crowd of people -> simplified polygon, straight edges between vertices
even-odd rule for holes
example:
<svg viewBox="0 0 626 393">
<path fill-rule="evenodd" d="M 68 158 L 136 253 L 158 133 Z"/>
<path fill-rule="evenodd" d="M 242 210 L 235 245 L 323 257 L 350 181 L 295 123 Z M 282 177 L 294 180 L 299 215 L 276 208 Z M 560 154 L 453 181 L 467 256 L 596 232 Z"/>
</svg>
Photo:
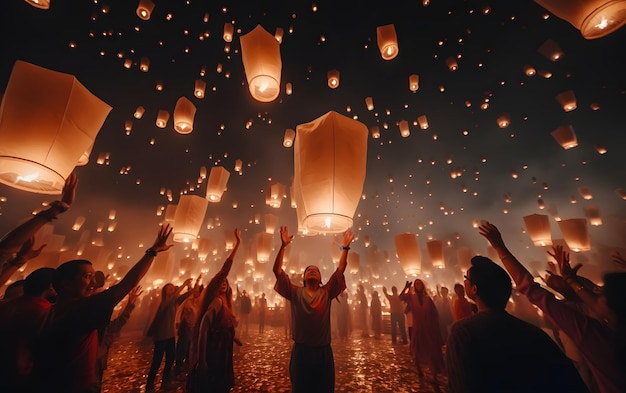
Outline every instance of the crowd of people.
<svg viewBox="0 0 626 393">
<path fill-rule="evenodd" d="M 354 233 L 347 229 L 340 243 L 341 255 L 336 269 L 324 283 L 319 266 L 308 265 L 298 281 L 282 270 L 285 248 L 295 240 L 286 226 L 280 226 L 280 243 L 273 266 L 276 293 L 285 299 L 285 331 L 293 341 L 289 364 L 289 376 L 293 393 L 311 392 L 322 393 L 335 391 L 335 365 L 331 339 L 347 340 L 352 329 L 363 338 L 384 339 L 383 311 L 389 311 L 391 345 L 406 346 L 420 379 L 428 375 L 434 391 L 441 391 L 441 377 L 446 376 L 448 392 L 569 392 L 626 393 L 626 272 L 606 273 L 602 287 L 579 275 L 579 265 L 571 266 L 568 252 L 561 246 L 554 246 L 548 253 L 555 262 L 548 265 L 549 274 L 543 286 L 508 249 L 496 225 L 485 221 L 477 230 L 497 252 L 501 265 L 480 255 L 472 257 L 463 282 L 454 284 L 452 297 L 448 287 L 438 285 L 433 292 L 419 277 L 405 282 L 403 286 L 382 287 L 382 294 L 359 283 L 355 293 L 349 295 L 344 274 Z M 173 229 L 168 223 L 159 226 L 154 242 L 122 279 L 106 288 L 107 277 L 84 258 L 67 261 L 54 268 L 46 267 L 35 269 L 22 280 L 9 281 L 28 260 L 37 257 L 46 245 L 35 246 L 34 233 L 69 209 L 74 200 L 78 181 L 73 173 L 67 180 L 60 199 L 7 233 L 0 241 L 0 286 L 6 287 L 0 305 L 0 379 L 7 392 L 93 393 L 102 391 L 102 376 L 106 371 L 109 350 L 130 317 L 143 291 L 139 284 L 158 254 L 174 246 L 167 241 Z M 145 384 L 146 392 L 184 380 L 186 393 L 229 392 L 234 386 L 233 347 L 242 344 L 238 334 L 248 335 L 251 314 L 258 322 L 259 334 L 263 334 L 268 310 L 265 292 L 253 302 L 244 289 L 234 292 L 227 278 L 241 244 L 241 231 L 234 229 L 236 243 L 220 269 L 204 286 L 201 275 L 178 286 L 168 282 L 160 288 L 159 301 L 147 319 L 146 335 L 154 341 L 153 356 Z M 540 309 L 542 318 L 525 318 L 523 313 L 510 312 L 511 296 L 516 296 L 532 310 Z M 612 257 L 618 266 L 626 268 L 626 260 L 618 253 Z M 123 303 L 121 311 L 114 313 L 115 307 Z"/>
</svg>

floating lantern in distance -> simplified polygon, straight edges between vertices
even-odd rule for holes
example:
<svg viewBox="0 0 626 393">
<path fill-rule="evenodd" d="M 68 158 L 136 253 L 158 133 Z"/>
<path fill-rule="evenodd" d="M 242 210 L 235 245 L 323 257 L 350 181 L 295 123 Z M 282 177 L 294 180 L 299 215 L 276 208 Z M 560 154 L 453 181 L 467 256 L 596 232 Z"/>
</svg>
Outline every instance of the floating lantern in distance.
<svg viewBox="0 0 626 393">
<path fill-rule="evenodd" d="M 201 180 L 206 179 L 207 175 L 207 170 L 206 166 L 201 166 L 199 174 Z"/>
<path fill-rule="evenodd" d="M 575 218 L 573 219 L 567 219 L 558 221 L 558 224 L 566 243 L 571 250 L 575 252 L 587 251 L 591 249 L 590 243 L 590 239 L 588 235 L 587 224 L 587 219 L 579 218 Z"/>
<path fill-rule="evenodd" d="M 497 119 L 497 123 L 500 128 L 507 128 L 510 124 L 510 114 L 506 113 L 504 113 Z"/>
<path fill-rule="evenodd" d="M 242 171 L 242 167 L 243 165 L 242 160 L 238 159 L 235 162 L 234 169 L 236 172 L 240 172 Z"/>
<path fill-rule="evenodd" d="M 408 123 L 409 122 L 405 120 L 401 120 L 398 124 L 400 130 L 401 136 L 405 138 L 409 136 L 410 136 L 410 131 Z"/>
<path fill-rule="evenodd" d="M 456 71 L 458 68 L 458 63 L 456 57 L 452 56 L 446 59 L 446 65 L 447 65 L 449 70 L 452 72 Z"/>
<path fill-rule="evenodd" d="M 377 28 L 377 42 L 381 55 L 384 60 L 391 60 L 397 56 L 399 52 L 398 42 L 395 27 L 392 23 L 387 25 L 379 26 Z"/>
<path fill-rule="evenodd" d="M 370 246 L 371 244 L 370 238 L 369 235 L 365 235 L 363 241 L 364 241 L 364 245 L 366 248 Z"/>
<path fill-rule="evenodd" d="M 358 253 L 354 252 L 350 252 L 348 255 L 347 262 L 347 267 L 350 274 L 356 274 L 359 272 L 360 268 L 360 256 Z M 337 249 L 339 248 L 334 245 L 333 244 L 333 248 Z"/>
<path fill-rule="evenodd" d="M 524 72 L 526 76 L 532 76 L 536 75 L 537 72 L 536 72 L 535 68 L 529 65 L 525 65 L 523 68 Z"/>
<path fill-rule="evenodd" d="M 183 134 L 188 134 L 193 131 L 193 127 L 194 119 L 196 111 L 196 107 L 190 100 L 183 96 L 179 98 L 176 104 L 174 112 L 174 128 L 178 133 Z"/>
<path fill-rule="evenodd" d="M 135 111 L 134 113 L 134 117 L 137 119 L 141 119 L 143 115 L 145 112 L 145 108 L 142 106 L 138 106 Z"/>
<path fill-rule="evenodd" d="M 224 24 L 223 35 L 223 40 L 226 42 L 232 42 L 233 37 L 234 27 L 231 22 L 227 22 Z"/>
<path fill-rule="evenodd" d="M 429 128 L 429 126 L 426 115 L 422 115 L 417 118 L 420 129 L 424 130 Z"/>
<path fill-rule="evenodd" d="M 619 188 L 615 190 L 615 193 L 619 196 L 624 200 L 626 200 L 626 188 Z"/>
<path fill-rule="evenodd" d="M 148 57 L 141 57 L 140 62 L 140 67 L 139 67 L 142 72 L 148 72 L 149 70 L 150 61 Z"/>
<path fill-rule="evenodd" d="M 115 220 L 116 216 L 116 211 L 115 209 L 111 209 L 108 216 L 109 220 Z"/>
<path fill-rule="evenodd" d="M 303 222 L 306 228 L 319 232 L 333 233 L 344 231 L 352 226 L 354 214 L 361 198 L 365 176 L 367 153 L 368 128 L 362 123 L 333 111 L 331 111 L 309 123 L 297 125 L 296 131 L 298 135 L 294 145 L 294 165 L 295 169 L 294 182 L 298 184 L 303 203 L 302 208 L 298 202 L 298 209 L 303 208 L 306 214 Z"/>
<path fill-rule="evenodd" d="M 287 128 L 285 132 L 283 142 L 283 146 L 286 147 L 290 147 L 294 144 L 293 143 L 295 136 L 295 131 L 292 129 Z"/>
<path fill-rule="evenodd" d="M 372 126 L 371 130 L 371 134 L 373 139 L 379 139 L 380 137 L 380 131 L 379 126 Z"/>
<path fill-rule="evenodd" d="M 224 191 L 225 191 L 230 174 L 224 167 L 220 166 L 213 166 L 210 172 L 207 186 L 206 197 L 210 202 L 220 202 Z"/>
<path fill-rule="evenodd" d="M 534 245 L 539 247 L 552 245 L 551 230 L 549 219 L 548 215 L 536 214 L 532 214 L 523 217 L 527 232 L 534 244 Z"/>
<path fill-rule="evenodd" d="M 434 268 L 442 269 L 445 267 L 444 258 L 444 251 L 443 242 L 440 240 L 431 240 L 427 242 L 427 249 L 429 256 L 431 262 Z"/>
<path fill-rule="evenodd" d="M 415 93 L 419 88 L 419 75 L 415 74 L 411 74 L 409 77 L 409 90 Z"/>
<path fill-rule="evenodd" d="M 240 37 L 241 51 L 241 55 L 250 92 L 253 98 L 261 102 L 271 102 L 277 98 L 280 90 L 280 84 L 282 65 L 280 53 L 280 45 L 272 35 L 265 30 L 261 25 L 257 25 L 252 31 Z"/>
<path fill-rule="evenodd" d="M 280 43 L 282 43 L 283 36 L 284 32 L 283 28 L 279 27 L 277 27 L 275 31 L 275 32 L 274 36 L 276 40 Z"/>
<path fill-rule="evenodd" d="M 584 211 L 590 225 L 595 226 L 603 225 L 602 224 L 602 220 L 599 207 L 594 205 L 584 206 Z"/>
<path fill-rule="evenodd" d="M 554 62 L 559 60 L 563 57 L 564 53 L 556 42 L 551 39 L 547 39 L 538 49 L 539 53 L 548 59 Z"/>
<path fill-rule="evenodd" d="M 131 59 L 125 59 L 123 64 L 124 68 L 129 69 L 130 69 L 133 63 Z"/>
<path fill-rule="evenodd" d="M 577 108 L 576 98 L 572 90 L 568 90 L 561 93 L 557 94 L 556 99 L 562 107 L 565 112 L 569 112 Z"/>
<path fill-rule="evenodd" d="M 206 259 L 209 254 L 211 247 L 211 240 L 207 238 L 200 237 L 198 240 L 198 244 L 197 251 L 198 257 L 202 262 Z"/>
<path fill-rule="evenodd" d="M 593 197 L 588 188 L 586 187 L 579 187 L 578 190 L 580 194 L 585 200 L 589 200 L 593 199 Z"/>
<path fill-rule="evenodd" d="M 149 20 L 151 16 L 151 12 L 152 12 L 155 6 L 155 4 L 150 0 L 140 0 L 136 10 L 136 13 L 139 18 L 143 20 Z"/>
<path fill-rule="evenodd" d="M 169 119 L 170 115 L 168 111 L 164 110 L 159 110 L 158 115 L 157 113 L 156 126 L 159 128 L 165 128 Z"/>
<path fill-rule="evenodd" d="M 545 209 L 545 201 L 544 203 L 543 199 L 539 198 L 537 201 L 538 205 L 538 208 L 542 210 Z"/>
<path fill-rule="evenodd" d="M 475 254 L 472 249 L 468 247 L 462 246 L 457 249 L 456 252 L 458 265 L 461 270 L 465 272 L 468 270 L 471 264 L 471 259 Z"/>
<path fill-rule="evenodd" d="M 278 223 L 279 217 L 276 215 L 270 213 L 266 213 L 265 215 L 264 213 L 264 219 L 266 231 L 266 233 L 273 234 L 275 233 L 275 229 Z"/>
<path fill-rule="evenodd" d="M 617 30 L 626 23 L 626 2 L 622 1 L 598 0 L 536 0 L 534 1 L 556 16 L 568 22 L 580 31 L 583 37 L 587 39 L 594 39 L 606 36 Z"/>
<path fill-rule="evenodd" d="M 374 110 L 373 98 L 371 97 L 366 97 L 365 101 L 367 109 L 370 111 Z"/>
<path fill-rule="evenodd" d="M 72 226 L 72 230 L 75 231 L 79 231 L 84 223 L 85 223 L 85 217 L 83 216 L 77 216 L 74 223 Z"/>
<path fill-rule="evenodd" d="M 284 185 L 277 182 L 272 182 L 268 187 L 266 193 L 266 204 L 273 208 L 280 208 L 281 204 L 286 192 L 286 188 Z"/>
<path fill-rule="evenodd" d="M 396 235 L 394 238 L 396 253 L 403 269 L 406 275 L 411 276 L 415 276 L 421 273 L 421 257 L 419 247 L 415 235 L 410 233 L 406 233 L 404 234 Z"/>
<path fill-rule="evenodd" d="M 194 95 L 195 97 L 200 99 L 204 98 L 205 95 L 206 83 L 205 81 L 201 79 L 197 79 L 195 82 Z"/>
<path fill-rule="evenodd" d="M 334 69 L 327 72 L 327 82 L 329 87 L 333 89 L 337 88 L 339 86 L 340 78 L 340 73 L 338 70 Z"/>
<path fill-rule="evenodd" d="M 607 151 L 606 147 L 602 145 L 594 144 L 594 147 L 598 153 L 602 155 L 607 153 Z"/>
<path fill-rule="evenodd" d="M 106 163 L 108 160 L 110 156 L 110 153 L 106 152 L 100 152 L 96 161 L 96 162 L 98 165 L 102 165 Z"/>
<path fill-rule="evenodd" d="M 181 195 L 176 210 L 173 228 L 173 241 L 189 243 L 193 242 L 197 237 L 205 215 L 208 205 L 208 200 L 199 196 L 193 195 Z"/>
<path fill-rule="evenodd" d="M 273 235 L 265 232 L 261 232 L 256 234 L 256 245 L 257 261 L 263 263 L 268 262 L 270 255 L 272 247 Z"/>
<path fill-rule="evenodd" d="M 567 126 L 562 126 L 551 132 L 551 134 L 556 141 L 566 150 L 573 148 L 578 146 L 577 138 L 574 130 L 571 125 L 565 125 Z"/>
<path fill-rule="evenodd" d="M 27 3 L 34 7 L 41 9 L 49 9 L 50 7 L 50 0 L 25 0 Z"/>
<path fill-rule="evenodd" d="M 286 95 L 290 95 L 294 92 L 293 91 L 292 83 L 288 82 L 285 86 L 285 91 Z"/>
<path fill-rule="evenodd" d="M 49 70 L 23 61 L 16 61 L 9 79 L 0 107 L 0 182 L 12 187 L 26 191 L 47 194 L 60 194 L 66 179 L 86 152 L 91 152 L 95 139 L 111 108 L 88 90 L 72 75 Z"/>
</svg>

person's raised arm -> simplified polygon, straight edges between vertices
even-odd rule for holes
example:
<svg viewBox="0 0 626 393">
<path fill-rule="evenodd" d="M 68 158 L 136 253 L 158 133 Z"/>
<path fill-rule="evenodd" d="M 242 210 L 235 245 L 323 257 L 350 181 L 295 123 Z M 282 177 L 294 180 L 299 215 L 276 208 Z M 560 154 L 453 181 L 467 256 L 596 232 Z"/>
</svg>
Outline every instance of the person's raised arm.
<svg viewBox="0 0 626 393">
<path fill-rule="evenodd" d="M 6 260 L 8 255 L 12 255 L 30 238 L 42 227 L 47 223 L 57 218 L 58 215 L 68 210 L 70 206 L 73 202 L 75 197 L 75 193 L 78 182 L 77 176 L 73 173 L 68 176 L 65 182 L 62 192 L 62 200 L 50 203 L 48 209 L 42 211 L 38 213 L 25 222 L 16 227 L 10 231 L 0 239 L 0 256 L 2 256 L 2 260 Z"/>
<path fill-rule="evenodd" d="M 389 294 L 386 287 L 384 285 L 382 289 L 383 293 L 388 300 L 391 300 L 391 295 L 389 295 Z"/>
<path fill-rule="evenodd" d="M 212 278 L 204 289 L 202 297 L 203 299 L 208 296 L 209 298 L 213 298 L 217 292 L 222 282 L 228 275 L 232 266 L 235 257 L 240 246 L 241 240 L 241 231 L 237 227 L 234 231 L 234 233 L 236 240 L 235 244 L 230 254 L 224 263 L 221 269 Z"/>
<path fill-rule="evenodd" d="M 354 233 L 349 229 L 345 231 L 342 242 L 341 249 L 342 251 L 337 270 L 339 272 L 342 274 L 344 273 L 347 266 L 347 259 L 349 247 L 354 238 Z"/>
<path fill-rule="evenodd" d="M 288 245 L 292 242 L 294 237 L 293 235 L 289 235 L 287 226 L 281 226 L 280 229 L 281 241 L 281 245 L 275 259 L 273 267 L 274 276 L 278 277 L 283 271 L 282 265 L 284 256 L 284 252 L 287 245 Z"/>
<path fill-rule="evenodd" d="M 167 240 L 173 229 L 168 223 L 164 226 L 160 227 L 156 238 L 152 246 L 146 250 L 144 255 L 128 272 L 125 276 L 118 284 L 111 287 L 110 290 L 114 290 L 115 295 L 117 299 L 116 304 L 124 298 L 130 291 L 134 287 L 135 287 L 147 272 L 158 252 L 166 251 L 174 246 L 171 244 L 167 244 Z"/>
<path fill-rule="evenodd" d="M 489 222 L 479 225 L 479 233 L 488 240 L 491 245 L 496 251 L 505 268 L 511 276 L 516 285 L 520 285 L 522 279 L 526 276 L 532 276 L 530 272 L 525 268 L 507 248 L 497 227 Z"/>
<path fill-rule="evenodd" d="M 403 300 L 405 299 L 408 294 L 408 291 L 412 284 L 412 282 L 410 281 L 406 281 L 405 286 L 399 295 L 399 297 Z"/>
<path fill-rule="evenodd" d="M 2 267 L 0 273 L 0 286 L 4 285 L 17 270 L 23 266 L 28 260 L 34 258 L 38 256 L 46 245 L 45 243 L 37 249 L 33 249 L 32 247 L 34 243 L 34 237 L 31 237 L 25 242 L 17 253 L 15 257 L 6 262 Z"/>
</svg>

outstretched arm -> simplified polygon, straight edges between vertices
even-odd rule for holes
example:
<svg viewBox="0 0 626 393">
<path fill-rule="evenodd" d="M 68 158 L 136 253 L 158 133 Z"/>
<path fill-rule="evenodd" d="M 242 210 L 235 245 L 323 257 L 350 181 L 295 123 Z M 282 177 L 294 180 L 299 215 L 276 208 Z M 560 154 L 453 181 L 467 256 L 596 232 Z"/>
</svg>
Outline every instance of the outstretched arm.
<svg viewBox="0 0 626 393">
<path fill-rule="evenodd" d="M 38 256 L 46 245 L 45 244 L 34 250 L 32 247 L 34 243 L 34 238 L 32 237 L 25 242 L 17 253 L 15 258 L 11 259 L 5 263 L 0 271 L 0 286 L 4 285 L 17 270 L 23 266 L 28 260 L 34 258 Z"/>
<path fill-rule="evenodd" d="M 227 258 L 219 272 L 212 278 L 204 289 L 202 297 L 204 300 L 208 295 L 210 300 L 214 297 L 222 282 L 228 275 L 232 266 L 235 257 L 241 242 L 241 232 L 237 227 L 234 232 L 236 238 L 236 242 L 228 258 Z"/>
<path fill-rule="evenodd" d="M 507 248 L 497 227 L 489 222 L 487 222 L 479 226 L 479 233 L 488 240 L 491 245 L 496 251 L 504 266 L 513 279 L 516 285 L 520 285 L 524 277 L 528 276 L 532 277 L 531 273 L 525 268 Z"/>
<path fill-rule="evenodd" d="M 75 192 L 78 181 L 77 176 L 73 173 L 68 176 L 65 182 L 62 192 L 62 200 L 50 203 L 49 208 L 38 213 L 25 222 L 16 227 L 7 233 L 0 241 L 0 250 L 1 262 L 7 259 L 13 254 L 30 238 L 42 227 L 47 223 L 57 218 L 58 215 L 68 210 L 75 197 Z"/>
<path fill-rule="evenodd" d="M 287 226 L 280 226 L 281 241 L 281 245 L 275 259 L 273 267 L 273 272 L 277 278 L 283 271 L 282 265 L 284 256 L 284 251 L 287 245 L 288 245 L 292 242 L 294 237 L 293 235 L 289 235 Z"/>
<path fill-rule="evenodd" d="M 342 274 L 344 273 L 347 266 L 347 259 L 349 247 L 351 243 L 354 238 L 354 234 L 349 228 L 344 234 L 341 247 L 342 251 L 337 270 L 339 272 Z"/>
</svg>

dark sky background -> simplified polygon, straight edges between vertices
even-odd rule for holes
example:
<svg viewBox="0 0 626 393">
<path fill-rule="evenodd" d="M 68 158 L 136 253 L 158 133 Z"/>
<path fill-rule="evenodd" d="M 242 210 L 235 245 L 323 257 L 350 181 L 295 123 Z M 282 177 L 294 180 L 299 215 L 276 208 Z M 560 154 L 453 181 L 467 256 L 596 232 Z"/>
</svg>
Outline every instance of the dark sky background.
<svg viewBox="0 0 626 393">
<path fill-rule="evenodd" d="M 195 265 L 211 272 L 224 258 L 223 236 L 237 226 L 245 232 L 241 259 L 253 259 L 255 234 L 264 231 L 263 214 L 278 214 L 281 223 L 296 232 L 296 214 L 287 197 L 277 210 L 265 205 L 265 190 L 271 180 L 289 186 L 293 175 L 293 149 L 281 146 L 285 130 L 311 121 L 331 110 L 380 128 L 381 139 L 368 139 L 367 176 L 352 227 L 358 236 L 352 251 L 361 255 L 362 278 L 373 284 L 401 285 L 404 281 L 395 253 L 393 236 L 406 232 L 415 233 L 425 262 L 427 238 L 445 240 L 447 265 L 431 282 L 447 282 L 460 277 L 455 250 L 462 245 L 487 255 L 487 244 L 471 223 L 484 218 L 498 225 L 511 249 L 530 267 L 545 264 L 546 251 L 533 245 L 525 231 L 523 215 L 549 213 L 554 239 L 562 239 L 556 219 L 585 218 L 584 206 L 599 206 L 604 224 L 588 227 L 593 249 L 573 257 L 601 270 L 612 269 L 609 252 L 626 246 L 626 203 L 615 190 L 626 188 L 625 131 L 626 87 L 623 57 L 626 29 L 596 40 L 586 40 L 571 24 L 552 15 L 533 1 L 432 1 L 428 7 L 417 1 L 383 2 L 368 7 L 365 2 L 237 1 L 157 0 L 150 20 L 144 22 L 134 14 L 138 1 L 53 1 L 50 10 L 39 10 L 20 0 L 8 0 L 0 5 L 1 28 L 0 92 L 5 88 L 16 59 L 76 76 L 83 85 L 113 108 L 99 132 L 88 165 L 75 168 L 80 181 L 74 206 L 54 223 L 54 233 L 65 236 L 63 258 L 96 233 L 98 222 L 108 224 L 109 210 L 116 209 L 116 230 L 102 233 L 106 252 L 117 267 L 134 263 L 153 239 L 162 217 L 156 215 L 157 208 L 171 203 L 158 191 L 169 188 L 176 204 L 181 192 L 205 196 L 206 181 L 196 188 L 201 166 L 222 165 L 232 173 L 221 203 L 209 205 L 204 221 L 217 224 L 211 230 L 204 224 L 199 235 L 211 239 L 217 254 L 208 263 Z M 273 35 L 277 27 L 283 28 L 281 92 L 275 102 L 259 103 L 249 95 L 238 38 L 260 24 Z M 5 233 L 53 196 L 29 193 L 0 184 L 0 232 Z M 192 134 L 176 134 L 170 120 L 166 129 L 155 127 L 156 113 L 163 108 L 172 114 L 178 97 L 187 96 L 197 107 Z M 332 236 L 297 237 L 292 255 L 299 257 L 301 267 L 314 262 L 332 269 L 330 254 Z M 376 42 L 376 26 L 394 23 L 401 53 L 391 61 L 382 60 Z M 549 133 L 563 125 L 573 125 L 580 145 L 565 151 Z M 561 47 L 565 55 L 554 63 L 536 51 L 549 38 Z M 578 109 L 565 113 L 555 96 L 569 89 L 576 94 Z M 194 83 L 205 65 L 207 92 L 202 100 L 193 97 Z M 235 24 L 235 36 L 226 54 L 222 34 L 225 21 Z M 327 71 L 340 70 L 340 86 L 334 90 L 327 87 Z M 409 74 L 420 74 L 420 88 L 415 94 L 408 90 Z M 524 75 L 524 65 L 551 73 L 551 78 Z M 195 254 L 177 242 L 174 260 Z M 397 122 L 409 120 L 411 135 L 402 139 Z M 500 129 L 495 119 L 509 112 L 512 124 Z M 150 72 L 140 72 L 138 65 L 142 55 L 150 58 Z M 430 127 L 422 131 L 412 122 L 426 114 Z M 457 55 L 459 68 L 451 73 L 444 60 Z M 110 152 L 109 166 L 95 164 L 99 153 Z M 87 220 L 79 232 L 70 229 L 77 215 Z M 140 121 L 132 117 L 139 104 L 147 110 Z M 594 199 L 584 200 L 578 188 L 587 186 Z M 378 264 L 379 278 L 370 277 L 368 264 Z M 238 158 L 245 164 L 241 176 L 232 170 Z M 371 95 L 376 109 L 368 112 L 364 100 Z M 133 120 L 132 134 L 125 135 L 124 121 Z M 285 94 L 285 83 L 293 83 L 293 95 Z M 134 61 L 130 69 L 122 67 L 125 58 Z M 155 90 L 156 81 L 163 81 L 164 91 Z M 600 154 L 594 146 L 605 146 L 607 154 Z M 370 237 L 371 247 L 365 248 L 364 237 Z M 488 97 L 489 109 L 479 108 Z M 539 209 L 539 198 L 544 200 L 546 209 Z M 453 169 L 462 175 L 451 178 Z M 276 234 L 273 245 L 281 244 Z"/>
</svg>

